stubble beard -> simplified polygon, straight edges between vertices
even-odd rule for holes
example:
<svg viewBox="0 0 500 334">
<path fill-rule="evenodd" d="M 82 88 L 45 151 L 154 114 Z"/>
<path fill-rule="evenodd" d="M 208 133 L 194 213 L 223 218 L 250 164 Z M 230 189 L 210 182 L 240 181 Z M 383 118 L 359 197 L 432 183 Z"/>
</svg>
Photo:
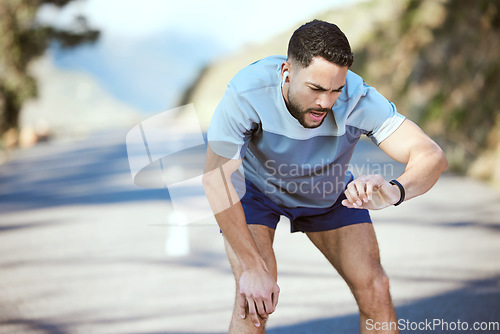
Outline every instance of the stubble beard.
<svg viewBox="0 0 500 334">
<path fill-rule="evenodd" d="M 314 124 L 312 125 L 307 123 L 305 118 L 308 113 L 312 111 L 329 112 L 332 110 L 330 109 L 319 109 L 321 108 L 316 109 L 312 108 L 304 109 L 301 105 L 299 101 L 295 101 L 290 95 L 290 90 L 287 91 L 287 97 L 288 103 L 286 103 L 287 108 L 290 113 L 304 128 L 313 129 L 318 127 L 322 125 L 327 116 L 326 114 L 319 124 Z"/>
</svg>

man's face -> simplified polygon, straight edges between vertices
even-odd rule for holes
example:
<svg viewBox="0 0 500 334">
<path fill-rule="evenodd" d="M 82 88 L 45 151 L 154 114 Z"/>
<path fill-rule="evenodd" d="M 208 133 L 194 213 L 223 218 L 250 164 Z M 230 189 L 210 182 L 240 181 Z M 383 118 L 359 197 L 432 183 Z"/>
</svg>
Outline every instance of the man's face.
<svg viewBox="0 0 500 334">
<path fill-rule="evenodd" d="M 289 70 L 289 79 L 283 88 L 283 93 L 288 110 L 305 128 L 315 128 L 320 126 L 323 122 L 328 112 L 332 112 L 332 108 L 337 99 L 340 95 L 341 91 L 344 86 L 348 68 L 345 66 L 340 66 L 330 62 L 320 57 L 315 57 L 307 68 L 303 68 L 295 64 L 288 69 L 282 66 L 282 71 Z"/>
</svg>

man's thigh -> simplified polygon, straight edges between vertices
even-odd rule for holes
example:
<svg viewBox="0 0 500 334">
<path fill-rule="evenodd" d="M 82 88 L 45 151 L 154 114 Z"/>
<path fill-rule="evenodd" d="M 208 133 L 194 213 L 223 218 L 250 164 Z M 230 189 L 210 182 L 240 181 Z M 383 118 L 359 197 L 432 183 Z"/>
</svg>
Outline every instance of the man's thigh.
<svg viewBox="0 0 500 334">
<path fill-rule="evenodd" d="M 372 223 L 362 223 L 347 226 L 332 230 L 320 232 L 306 232 L 307 236 L 324 255 L 346 281 L 352 287 L 356 280 L 367 280 L 379 274 L 382 269 L 380 262 L 380 257 L 378 243 Z"/>
</svg>

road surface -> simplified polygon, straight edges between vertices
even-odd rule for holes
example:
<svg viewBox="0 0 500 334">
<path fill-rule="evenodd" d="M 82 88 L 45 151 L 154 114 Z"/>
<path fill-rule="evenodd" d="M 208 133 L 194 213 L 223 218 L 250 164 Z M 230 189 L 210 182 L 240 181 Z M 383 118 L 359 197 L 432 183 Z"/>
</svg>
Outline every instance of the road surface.
<svg viewBox="0 0 500 334">
<path fill-rule="evenodd" d="M 166 189 L 143 189 L 133 184 L 129 168 L 125 140 L 126 130 L 97 134 L 77 143 L 49 143 L 16 153 L 14 159 L 0 167 L 0 333 L 226 333 L 233 301 L 233 278 L 224 253 L 222 240 L 213 218 L 179 227 L 172 218 L 172 209 Z M 446 174 L 429 193 L 401 205 L 372 213 L 384 267 L 391 278 L 391 289 L 399 318 L 410 328 L 402 333 L 500 333 L 494 330 L 475 331 L 411 330 L 410 326 L 422 326 L 425 322 L 444 321 L 450 326 L 467 324 L 471 328 L 475 322 L 500 322 L 500 196 L 486 185 L 467 178 Z M 287 220 L 283 220 L 278 227 L 275 244 L 281 292 L 278 308 L 268 323 L 268 333 L 355 333 L 359 331 L 357 308 L 347 286 L 303 234 L 290 234 Z M 401 171 L 401 165 L 394 165 L 369 142 L 361 142 L 353 161 L 368 168 L 393 166 L 390 172 L 396 174 Z"/>
</svg>

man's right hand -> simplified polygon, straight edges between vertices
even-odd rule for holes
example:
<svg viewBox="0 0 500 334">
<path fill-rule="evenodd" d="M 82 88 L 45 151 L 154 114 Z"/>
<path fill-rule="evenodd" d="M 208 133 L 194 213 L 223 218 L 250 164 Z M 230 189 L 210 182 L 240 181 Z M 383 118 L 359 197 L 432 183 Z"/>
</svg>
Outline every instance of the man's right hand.
<svg viewBox="0 0 500 334">
<path fill-rule="evenodd" d="M 268 315 L 273 313 L 277 304 L 280 290 L 275 280 L 267 270 L 263 269 L 252 269 L 244 271 L 240 278 L 239 284 L 240 290 L 240 302 L 241 316 L 244 320 L 246 316 L 248 304 L 248 312 L 256 327 L 261 326 L 259 317 L 265 320 L 268 320 Z"/>
</svg>

